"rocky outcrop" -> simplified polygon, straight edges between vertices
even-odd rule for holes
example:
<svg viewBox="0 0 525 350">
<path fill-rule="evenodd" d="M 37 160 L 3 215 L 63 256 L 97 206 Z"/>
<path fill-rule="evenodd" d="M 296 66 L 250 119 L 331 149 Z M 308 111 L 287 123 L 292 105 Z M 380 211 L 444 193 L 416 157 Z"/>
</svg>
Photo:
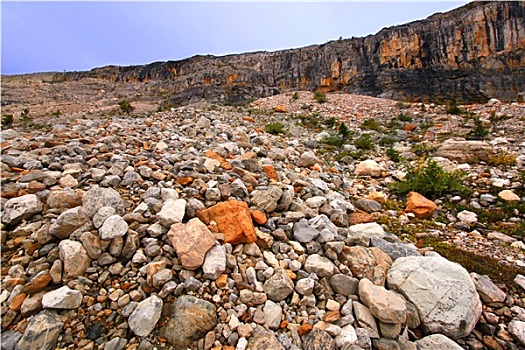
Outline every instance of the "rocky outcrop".
<svg viewBox="0 0 525 350">
<path fill-rule="evenodd" d="M 233 104 L 242 104 L 253 97 L 263 97 L 290 90 L 303 90 L 340 91 L 401 99 L 432 101 L 447 100 L 454 96 L 464 102 L 484 102 L 491 98 L 507 101 L 515 99 L 525 86 L 525 4 L 521 2 L 473 2 L 450 12 L 436 14 L 424 20 L 383 29 L 376 34 L 365 37 L 333 41 L 308 47 L 272 52 L 258 52 L 217 57 L 213 56 L 197 56 L 179 61 L 157 62 L 148 65 L 123 67 L 113 66 L 98 68 L 85 72 L 58 74 L 56 80 L 75 80 L 87 77 L 123 81 L 162 81 L 173 94 L 169 102 L 173 104 L 188 103 L 203 100 Z"/>
</svg>

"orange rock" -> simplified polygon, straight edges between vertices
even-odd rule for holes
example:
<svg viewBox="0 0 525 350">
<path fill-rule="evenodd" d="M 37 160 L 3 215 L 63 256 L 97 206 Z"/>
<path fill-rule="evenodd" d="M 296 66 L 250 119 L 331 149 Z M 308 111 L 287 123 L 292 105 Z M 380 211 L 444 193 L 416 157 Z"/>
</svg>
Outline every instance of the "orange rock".
<svg viewBox="0 0 525 350">
<path fill-rule="evenodd" d="M 413 124 L 407 124 L 403 126 L 403 130 L 411 132 L 415 130 L 417 127 L 417 125 Z"/>
<path fill-rule="evenodd" d="M 332 311 L 327 311 L 323 317 L 323 321 L 330 323 L 336 322 L 336 321 L 340 319 L 340 312 L 336 310 Z"/>
<path fill-rule="evenodd" d="M 313 326 L 308 323 L 303 323 L 297 330 L 299 335 L 303 335 L 309 333 L 313 328 Z"/>
<path fill-rule="evenodd" d="M 262 211 L 258 210 L 254 210 L 251 214 L 254 221 L 258 223 L 259 225 L 263 225 L 267 222 L 267 218 L 265 214 Z"/>
<path fill-rule="evenodd" d="M 211 220 L 215 222 L 220 232 L 224 234 L 224 243 L 231 243 L 235 244 L 240 243 L 254 243 L 257 239 L 254 226 L 252 220 L 248 206 L 245 202 L 234 200 L 231 201 L 221 202 L 207 209 L 204 209 L 197 212 L 197 217 L 206 224 L 210 224 Z"/>
<path fill-rule="evenodd" d="M 210 150 L 205 153 L 205 156 L 209 158 L 214 159 L 220 162 L 220 166 L 224 169 L 227 170 L 231 170 L 233 167 L 226 159 L 215 152 Z"/>
<path fill-rule="evenodd" d="M 322 170 L 319 166 L 315 165 L 313 166 L 312 167 L 311 165 L 310 170 L 315 171 L 321 172 L 320 171 Z"/>
<path fill-rule="evenodd" d="M 277 105 L 274 110 L 275 112 L 282 113 L 286 113 L 287 111 L 287 107 L 284 105 Z"/>
<path fill-rule="evenodd" d="M 287 320 L 283 320 L 280 325 L 280 328 L 283 329 L 287 327 L 289 323 Z"/>
<path fill-rule="evenodd" d="M 228 275 L 226 274 L 221 274 L 216 280 L 215 282 L 218 288 L 223 288 L 227 287 L 227 283 Z"/>
<path fill-rule="evenodd" d="M 371 214 L 358 212 L 355 212 L 348 215 L 348 220 L 350 225 L 373 222 L 375 221 L 375 217 Z"/>
<path fill-rule="evenodd" d="M 278 180 L 278 175 L 276 171 L 272 165 L 265 165 L 263 168 L 263 172 L 265 173 L 267 177 L 273 180 Z"/>
<path fill-rule="evenodd" d="M 21 308 L 22 304 L 24 301 L 27 295 L 24 293 L 20 293 L 11 300 L 9 307 L 9 309 L 15 311 L 19 311 Z"/>
<path fill-rule="evenodd" d="M 51 274 L 41 274 L 34 278 L 28 283 L 23 287 L 22 292 L 25 293 L 29 294 L 33 294 L 42 290 L 50 283 L 52 279 L 50 275 Z"/>
<path fill-rule="evenodd" d="M 243 120 L 250 122 L 252 122 L 253 124 L 254 120 L 252 117 L 248 116 L 245 116 L 244 115 Z"/>
<path fill-rule="evenodd" d="M 25 280 L 22 278 L 18 278 L 18 277 L 16 278 L 11 278 L 4 281 L 2 287 L 7 289 L 11 289 L 17 285 L 24 284 Z"/>
<path fill-rule="evenodd" d="M 437 205 L 432 201 L 426 198 L 420 194 L 416 192 L 410 192 L 407 197 L 407 202 L 405 211 L 413 213 L 417 217 L 423 219 L 427 218 L 437 209 Z"/>
<path fill-rule="evenodd" d="M 386 204 L 386 197 L 384 193 L 374 191 L 367 196 L 367 198 L 375 201 L 382 204 Z"/>
<path fill-rule="evenodd" d="M 330 167 L 326 170 L 331 173 L 338 174 L 340 173 L 340 171 L 332 167 Z"/>
<path fill-rule="evenodd" d="M 176 180 L 177 184 L 184 186 L 188 185 L 193 182 L 194 179 L 191 177 L 184 177 Z"/>
</svg>

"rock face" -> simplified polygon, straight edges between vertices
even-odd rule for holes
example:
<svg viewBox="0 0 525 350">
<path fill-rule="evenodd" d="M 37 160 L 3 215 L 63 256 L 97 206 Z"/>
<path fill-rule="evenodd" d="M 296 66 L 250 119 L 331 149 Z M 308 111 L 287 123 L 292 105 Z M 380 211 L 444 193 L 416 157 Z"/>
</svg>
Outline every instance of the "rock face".
<svg viewBox="0 0 525 350">
<path fill-rule="evenodd" d="M 515 99 L 525 84 L 523 49 L 525 45 L 522 38 L 525 21 L 525 4 L 521 2 L 474 2 L 444 14 L 436 14 L 424 20 L 384 29 L 376 34 L 365 37 L 333 41 L 323 44 L 296 49 L 271 52 L 259 52 L 218 57 L 210 56 L 198 56 L 179 61 L 158 62 L 143 66 L 120 67 L 112 66 L 94 69 L 88 72 L 57 74 L 55 80 L 72 80 L 86 78 L 99 78 L 117 81 L 166 81 L 174 94 L 170 100 L 172 104 L 193 102 L 205 99 L 209 101 L 242 104 L 249 98 L 268 96 L 291 89 L 333 91 L 340 91 L 397 98 L 430 100 L 449 99 L 454 96 L 463 101 L 487 102 L 492 96 L 506 102 Z"/>
<path fill-rule="evenodd" d="M 468 273 L 464 268 L 441 257 L 408 257 L 397 259 L 392 266 L 387 275 L 387 281 L 389 288 L 399 292 L 409 301 L 413 303 L 418 310 L 424 331 L 428 334 L 441 333 L 454 339 L 465 337 L 472 331 L 480 317 L 482 309 L 481 302 L 475 287 Z"/>
</svg>

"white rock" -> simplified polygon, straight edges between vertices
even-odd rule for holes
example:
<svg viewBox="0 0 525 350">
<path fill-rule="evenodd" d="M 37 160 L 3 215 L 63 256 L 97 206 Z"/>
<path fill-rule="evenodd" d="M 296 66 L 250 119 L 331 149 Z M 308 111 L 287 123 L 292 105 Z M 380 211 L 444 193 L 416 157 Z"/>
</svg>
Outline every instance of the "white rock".
<svg viewBox="0 0 525 350">
<path fill-rule="evenodd" d="M 202 267 L 204 274 L 204 278 L 214 280 L 218 278 L 226 269 L 226 255 L 221 245 L 214 245 L 206 254 L 205 259 Z"/>
<path fill-rule="evenodd" d="M 143 337 L 148 336 L 154 329 L 161 315 L 163 304 L 162 299 L 154 295 L 140 302 L 128 319 L 128 325 L 135 335 Z"/>
<path fill-rule="evenodd" d="M 124 220 L 123 218 L 118 215 L 112 215 L 106 219 L 102 225 L 99 230 L 99 237 L 103 240 L 109 240 L 126 235 L 129 226 Z"/>
<path fill-rule="evenodd" d="M 523 346 L 525 346 L 525 322 L 517 320 L 514 320 L 509 323 L 508 328 L 509 333 Z"/>
<path fill-rule="evenodd" d="M 349 227 L 347 236 L 350 238 L 385 238 L 385 232 L 383 228 L 375 222 L 371 223 L 366 223 L 353 225 Z"/>
<path fill-rule="evenodd" d="M 507 202 L 518 202 L 520 201 L 520 197 L 510 190 L 504 190 L 500 192 L 499 191 L 498 196 L 500 198 Z"/>
<path fill-rule="evenodd" d="M 368 159 L 368 160 L 363 161 L 358 164 L 355 169 L 355 175 L 358 176 L 363 176 L 380 177 L 382 172 L 384 171 L 383 167 L 380 166 L 376 161 Z"/>
<path fill-rule="evenodd" d="M 275 330 L 279 328 L 281 322 L 282 312 L 280 305 L 270 300 L 266 300 L 265 304 L 263 308 L 265 324 L 271 329 Z"/>
<path fill-rule="evenodd" d="M 341 332 L 339 334 L 335 339 L 337 347 L 341 349 L 342 348 L 347 348 L 351 345 L 356 343 L 357 341 L 357 335 L 354 327 L 350 324 L 341 328 Z"/>
<path fill-rule="evenodd" d="M 302 295 L 311 295 L 313 292 L 315 286 L 315 282 L 313 279 L 309 278 L 303 278 L 296 282 L 295 289 L 296 292 Z"/>
<path fill-rule="evenodd" d="M 79 291 L 70 289 L 67 285 L 52 291 L 45 294 L 42 299 L 42 308 L 68 309 L 76 309 L 80 307 L 82 300 L 82 293 Z"/>
<path fill-rule="evenodd" d="M 43 208 L 42 204 L 38 198 L 34 193 L 10 199 L 6 203 L 4 207 L 1 221 L 5 224 L 9 225 L 18 223 L 22 220 L 28 219 L 34 215 L 41 212 Z"/>
<path fill-rule="evenodd" d="M 178 199 L 176 200 L 170 199 L 165 202 L 159 213 L 157 213 L 157 217 L 161 225 L 167 228 L 170 228 L 172 224 L 177 223 L 181 223 L 184 217 L 185 213 L 186 205 L 186 201 L 183 199 Z"/>
<path fill-rule="evenodd" d="M 305 263 L 304 268 L 307 272 L 316 274 L 320 277 L 329 277 L 336 273 L 337 269 L 335 265 L 327 258 L 321 256 L 317 254 L 313 254 L 308 256 Z"/>
<path fill-rule="evenodd" d="M 462 222 L 469 224 L 473 224 L 477 222 L 477 215 L 476 213 L 465 210 L 463 210 L 457 214 L 458 219 Z"/>
</svg>

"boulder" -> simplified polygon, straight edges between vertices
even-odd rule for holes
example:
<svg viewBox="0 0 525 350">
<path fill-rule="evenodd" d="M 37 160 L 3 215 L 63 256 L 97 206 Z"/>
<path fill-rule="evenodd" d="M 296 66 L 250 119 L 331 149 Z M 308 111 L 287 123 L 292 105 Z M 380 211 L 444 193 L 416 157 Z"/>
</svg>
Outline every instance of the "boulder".
<svg viewBox="0 0 525 350">
<path fill-rule="evenodd" d="M 82 205 L 86 211 L 86 213 L 91 219 L 97 213 L 99 209 L 106 206 L 113 207 L 117 214 L 124 214 L 124 203 L 119 193 L 115 190 L 111 188 L 92 187 L 85 193 L 82 199 Z"/>
<path fill-rule="evenodd" d="M 439 256 L 431 257 L 413 257 L 399 258 L 394 262 L 387 275 L 387 281 L 389 288 L 401 293 L 406 299 L 414 304 L 419 313 L 423 329 L 426 334 L 441 333 L 454 339 L 465 337 L 473 330 L 482 312 L 481 302 L 475 286 L 466 270 L 459 265 Z"/>
<path fill-rule="evenodd" d="M 111 240 L 115 238 L 125 236 L 128 230 L 128 225 L 123 218 L 118 215 L 111 215 L 106 219 L 102 225 L 99 230 L 99 235 L 100 239 L 105 240 Z"/>
<path fill-rule="evenodd" d="M 466 141 L 447 139 L 435 153 L 435 156 L 443 157 L 461 163 L 472 163 L 480 161 L 488 161 L 493 152 L 493 148 L 489 143 L 482 141 Z"/>
<path fill-rule="evenodd" d="M 519 196 L 514 193 L 513 191 L 509 190 L 503 190 L 498 193 L 498 197 L 507 202 L 518 202 L 521 200 Z"/>
<path fill-rule="evenodd" d="M 1 219 L 2 223 L 8 225 L 12 225 L 17 224 L 21 221 L 29 218 L 36 214 L 41 212 L 43 208 L 42 203 L 36 195 L 32 194 L 26 195 L 10 199 L 6 203 L 3 209 L 3 213 Z"/>
<path fill-rule="evenodd" d="M 27 326 L 22 337 L 17 344 L 17 350 L 51 350 L 55 349 L 59 336 L 62 330 L 63 323 L 56 314 L 47 310 L 45 310 L 34 316 L 29 318 Z"/>
<path fill-rule="evenodd" d="M 68 281 L 77 277 L 83 275 L 86 270 L 90 265 L 91 261 L 86 251 L 80 242 L 70 240 L 62 240 L 59 244 L 59 257 L 63 264 L 63 280 Z"/>
<path fill-rule="evenodd" d="M 518 341 L 521 346 L 525 347 L 525 323 L 524 321 L 520 321 L 515 319 L 508 324 L 508 330 L 511 335 Z"/>
<path fill-rule="evenodd" d="M 437 350 L 435 349 L 444 350 L 460 350 L 464 349 L 452 340 L 445 336 L 441 334 L 434 334 L 425 337 L 415 342 L 418 350 Z"/>
<path fill-rule="evenodd" d="M 406 305 L 405 300 L 397 294 L 382 287 L 374 285 L 370 280 L 365 278 L 360 280 L 358 288 L 360 300 L 368 307 L 373 316 L 377 318 L 383 323 L 402 324 L 406 322 Z"/>
<path fill-rule="evenodd" d="M 385 235 L 385 231 L 380 225 L 375 222 L 369 223 L 362 223 L 353 225 L 349 227 L 347 237 L 354 239 L 360 239 L 383 238 Z"/>
<path fill-rule="evenodd" d="M 162 226 L 167 228 L 176 223 L 181 223 L 184 217 L 186 209 L 186 201 L 183 199 L 168 199 L 164 204 L 161 209 L 157 214 L 157 218 Z"/>
<path fill-rule="evenodd" d="M 289 295 L 293 292 L 294 288 L 294 284 L 284 269 L 278 268 L 271 277 L 266 280 L 263 286 L 264 291 L 269 299 L 275 302 L 278 302 L 285 299 Z"/>
<path fill-rule="evenodd" d="M 209 208 L 197 211 L 197 217 L 206 224 L 209 224 L 213 220 L 217 225 L 218 231 L 224 235 L 224 243 L 230 243 L 234 244 L 243 243 L 253 243 L 257 241 L 257 239 L 250 212 L 248 206 L 245 202 L 234 200 L 223 202 L 217 204 Z"/>
<path fill-rule="evenodd" d="M 168 236 L 174 248 L 181 263 L 185 269 L 194 270 L 202 266 L 207 252 L 215 245 L 215 239 L 208 227 L 197 218 L 193 218 L 187 224 L 177 223 L 173 224 L 168 234 Z"/>
<path fill-rule="evenodd" d="M 363 161 L 358 164 L 355 169 L 355 175 L 357 176 L 361 176 L 380 177 L 382 173 L 384 170 L 376 161 L 368 159 L 368 160 Z"/>
<path fill-rule="evenodd" d="M 55 236 L 60 239 L 68 238 L 74 231 L 82 226 L 88 222 L 89 222 L 89 218 L 83 208 L 79 206 L 65 211 L 58 217 L 55 223 L 50 226 L 49 233 Z"/>
<path fill-rule="evenodd" d="M 166 325 L 162 328 L 162 333 L 169 343 L 177 349 L 185 349 L 189 347 L 190 343 L 203 337 L 210 331 L 216 327 L 217 323 L 217 314 L 216 307 L 210 302 L 188 295 L 183 295 L 177 299 L 173 305 L 166 311 L 169 318 Z"/>
<path fill-rule="evenodd" d="M 42 308 L 65 309 L 75 309 L 79 308 L 82 302 L 82 294 L 80 291 L 71 289 L 67 286 L 63 286 L 60 288 L 52 291 L 45 294 L 42 299 Z"/>
<path fill-rule="evenodd" d="M 420 194 L 416 192 L 410 192 L 407 197 L 406 210 L 404 211 L 413 213 L 417 217 L 423 219 L 427 218 L 437 209 L 437 205 L 432 201 L 426 198 Z"/>
</svg>

